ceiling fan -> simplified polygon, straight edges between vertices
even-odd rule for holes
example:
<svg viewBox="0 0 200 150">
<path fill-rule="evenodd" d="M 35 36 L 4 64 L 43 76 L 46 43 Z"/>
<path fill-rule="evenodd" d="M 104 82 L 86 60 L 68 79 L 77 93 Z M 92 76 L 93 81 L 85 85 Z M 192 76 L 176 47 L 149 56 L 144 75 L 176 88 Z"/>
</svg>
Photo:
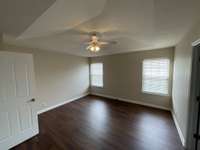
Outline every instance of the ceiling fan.
<svg viewBox="0 0 200 150">
<path fill-rule="evenodd" d="M 100 41 L 99 38 L 96 33 L 93 33 L 91 36 L 91 40 L 89 40 L 91 41 L 84 43 L 89 46 L 86 47 L 86 49 L 92 52 L 96 52 L 100 51 L 101 47 L 104 45 L 112 44 L 116 44 L 116 41 Z"/>
</svg>

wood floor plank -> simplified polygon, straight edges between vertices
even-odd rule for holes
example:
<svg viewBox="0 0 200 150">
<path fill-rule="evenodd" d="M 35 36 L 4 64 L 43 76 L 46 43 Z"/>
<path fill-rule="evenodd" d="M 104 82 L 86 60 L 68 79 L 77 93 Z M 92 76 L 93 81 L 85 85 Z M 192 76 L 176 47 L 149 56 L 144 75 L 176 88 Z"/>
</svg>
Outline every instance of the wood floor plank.
<svg viewBox="0 0 200 150">
<path fill-rule="evenodd" d="M 40 134 L 35 137 L 13 148 L 12 150 L 183 150 L 183 148 L 170 112 L 153 108 L 113 100 L 95 96 L 88 96 L 78 100 L 67 104 L 42 114 L 39 117 Z"/>
</svg>

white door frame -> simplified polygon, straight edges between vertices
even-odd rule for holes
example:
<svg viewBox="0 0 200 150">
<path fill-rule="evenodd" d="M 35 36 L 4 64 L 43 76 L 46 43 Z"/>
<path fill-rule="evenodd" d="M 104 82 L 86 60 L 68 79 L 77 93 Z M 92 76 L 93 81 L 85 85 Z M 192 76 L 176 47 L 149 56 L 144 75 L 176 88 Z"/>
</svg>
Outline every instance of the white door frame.
<svg viewBox="0 0 200 150">
<path fill-rule="evenodd" d="M 194 150 L 195 148 L 195 143 L 194 134 L 196 133 L 197 119 L 198 107 L 197 96 L 200 96 L 200 60 L 199 62 L 200 54 L 200 39 L 199 39 L 192 43 L 193 50 L 192 61 L 191 84 L 190 89 L 189 106 L 189 110 L 188 129 L 187 136 L 188 134 L 187 141 L 187 146 L 188 150 Z M 199 142 L 199 149 L 200 147 L 200 140 Z"/>
</svg>

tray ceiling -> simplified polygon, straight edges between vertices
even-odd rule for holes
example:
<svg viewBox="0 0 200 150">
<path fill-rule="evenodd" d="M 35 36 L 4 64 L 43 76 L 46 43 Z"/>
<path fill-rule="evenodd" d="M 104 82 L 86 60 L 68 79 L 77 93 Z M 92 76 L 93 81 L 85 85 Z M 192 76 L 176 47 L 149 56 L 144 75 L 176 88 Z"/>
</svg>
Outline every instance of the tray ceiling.
<svg viewBox="0 0 200 150">
<path fill-rule="evenodd" d="M 63 0 L 46 0 L 42 1 L 36 0 L 22 0 L 15 2 L 15 6 L 10 0 L 4 0 L 0 6 L 1 15 L 0 16 L 3 20 L 0 24 L 0 30 L 3 34 L 3 38 L 4 42 L 21 46 L 25 46 L 35 48 L 60 52 L 64 52 L 76 55 L 90 57 L 100 55 L 107 55 L 117 53 L 122 53 L 132 51 L 147 50 L 175 46 L 200 18 L 199 16 L 200 10 L 200 0 L 167 0 L 116 0 Z M 83 43 L 90 39 L 89 34 L 95 31 L 99 33 L 100 39 L 107 40 L 117 41 L 117 44 L 103 47 L 99 53 L 94 54 L 85 50 L 85 46 Z"/>
</svg>

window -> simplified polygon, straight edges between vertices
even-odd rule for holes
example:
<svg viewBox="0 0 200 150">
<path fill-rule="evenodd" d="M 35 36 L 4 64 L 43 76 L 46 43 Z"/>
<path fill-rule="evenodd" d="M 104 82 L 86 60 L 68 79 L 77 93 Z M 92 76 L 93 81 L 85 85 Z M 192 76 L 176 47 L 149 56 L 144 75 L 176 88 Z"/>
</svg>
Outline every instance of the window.
<svg viewBox="0 0 200 150">
<path fill-rule="evenodd" d="M 91 64 L 90 72 L 91 71 L 90 73 L 91 77 L 91 85 L 94 86 L 99 87 L 103 87 L 103 64 L 101 63 L 95 63 Z"/>
<path fill-rule="evenodd" d="M 147 59 L 143 61 L 143 74 L 142 87 L 142 91 L 145 93 L 149 93 L 161 95 L 168 95 L 169 93 L 169 77 L 170 61 L 169 59 L 161 58 L 159 59 Z"/>
</svg>

